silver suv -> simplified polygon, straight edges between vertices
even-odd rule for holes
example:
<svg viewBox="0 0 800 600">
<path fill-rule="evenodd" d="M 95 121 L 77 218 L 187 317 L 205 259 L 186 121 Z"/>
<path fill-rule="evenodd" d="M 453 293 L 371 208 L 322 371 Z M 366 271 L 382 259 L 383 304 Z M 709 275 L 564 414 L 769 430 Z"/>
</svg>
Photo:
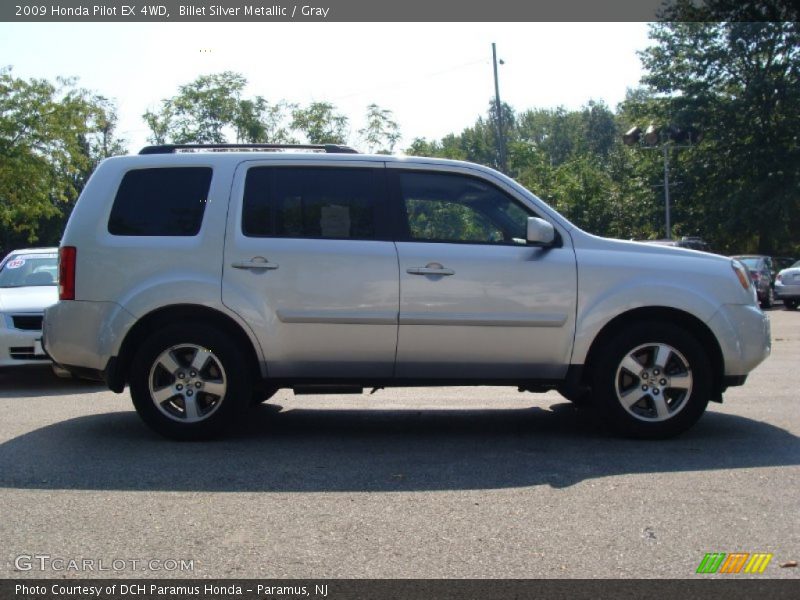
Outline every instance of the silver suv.
<svg viewBox="0 0 800 600">
<path fill-rule="evenodd" d="M 55 361 L 76 375 L 102 377 L 116 393 L 129 386 L 135 408 L 146 423 L 165 436 L 181 439 L 210 438 L 237 421 L 250 405 L 267 399 L 278 387 L 313 393 L 351 391 L 374 386 L 512 385 L 533 393 L 555 389 L 577 404 L 591 403 L 622 434 L 648 438 L 672 436 L 695 424 L 710 400 L 720 401 L 726 387 L 743 384 L 748 373 L 770 354 L 769 322 L 756 304 L 747 271 L 735 260 L 695 251 L 600 238 L 581 231 L 523 187 L 498 172 L 475 164 L 435 159 L 360 155 L 345 147 L 233 147 L 162 146 L 145 148 L 139 155 L 107 159 L 95 171 L 70 217 L 60 248 L 60 301 L 45 314 L 45 348 Z"/>
</svg>

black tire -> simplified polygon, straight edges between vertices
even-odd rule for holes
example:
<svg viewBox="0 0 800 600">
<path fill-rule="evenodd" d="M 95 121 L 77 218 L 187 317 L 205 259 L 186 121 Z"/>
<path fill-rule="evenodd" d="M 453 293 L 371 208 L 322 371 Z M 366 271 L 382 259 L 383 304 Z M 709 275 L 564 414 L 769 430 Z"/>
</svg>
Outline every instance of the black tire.
<svg viewBox="0 0 800 600">
<path fill-rule="evenodd" d="M 264 389 L 257 389 L 252 392 L 251 399 L 251 405 L 256 406 L 265 402 L 269 400 L 277 393 L 280 388 L 276 387 L 269 387 Z"/>
<path fill-rule="evenodd" d="M 563 389 L 558 389 L 559 393 L 566 399 L 572 403 L 578 409 L 590 408 L 593 404 L 593 399 L 591 390 L 586 390 L 571 392 L 569 392 Z"/>
<path fill-rule="evenodd" d="M 703 347 L 693 335 L 681 327 L 669 323 L 648 321 L 633 324 L 610 340 L 602 352 L 592 372 L 594 402 L 612 429 L 623 435 L 643 439 L 661 439 L 675 436 L 689 429 L 702 415 L 708 403 L 712 387 L 712 374 L 710 361 Z M 668 358 L 655 360 L 660 350 Z"/>
<path fill-rule="evenodd" d="M 774 301 L 774 292 L 771 286 L 770 286 L 762 302 L 761 303 L 761 308 L 766 309 L 772 308 Z"/>
<path fill-rule="evenodd" d="M 226 333 L 212 326 L 194 322 L 172 325 L 150 335 L 139 348 L 131 365 L 130 378 L 130 392 L 137 412 L 147 425 L 160 434 L 176 440 L 198 440 L 216 437 L 236 424 L 246 412 L 252 392 L 251 378 L 245 355 Z M 165 396 L 171 392 L 173 396 L 157 401 L 151 392 L 151 387 L 156 391 L 163 391 Z M 202 364 L 200 369 L 193 369 L 191 363 L 193 359 Z M 165 368 L 170 358 L 177 369 Z M 182 392 L 176 392 L 177 386 L 182 386 Z"/>
<path fill-rule="evenodd" d="M 798 300 L 796 299 L 788 299 L 784 300 L 784 305 L 787 310 L 796 310 L 798 306 Z"/>
</svg>

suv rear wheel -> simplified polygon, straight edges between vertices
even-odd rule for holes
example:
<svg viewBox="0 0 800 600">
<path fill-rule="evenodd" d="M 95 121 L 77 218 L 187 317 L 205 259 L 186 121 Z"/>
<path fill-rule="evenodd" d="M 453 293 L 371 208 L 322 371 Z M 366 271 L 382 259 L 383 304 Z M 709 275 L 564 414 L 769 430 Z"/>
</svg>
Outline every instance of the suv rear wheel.
<svg viewBox="0 0 800 600">
<path fill-rule="evenodd" d="M 611 426 L 624 435 L 641 438 L 664 438 L 676 435 L 691 427 L 700 417 L 706 408 L 711 392 L 711 366 L 706 352 L 694 336 L 679 326 L 658 322 L 641 322 L 632 325 L 612 339 L 605 349 L 593 372 L 593 385 L 595 401 Z"/>
<path fill-rule="evenodd" d="M 139 349 L 131 365 L 130 388 L 134 405 L 141 418 L 153 429 L 164 436 L 181 440 L 206 439 L 217 435 L 234 424 L 250 404 L 251 384 L 245 358 L 240 349 L 220 330 L 197 322 L 170 326 L 149 336 Z"/>
</svg>

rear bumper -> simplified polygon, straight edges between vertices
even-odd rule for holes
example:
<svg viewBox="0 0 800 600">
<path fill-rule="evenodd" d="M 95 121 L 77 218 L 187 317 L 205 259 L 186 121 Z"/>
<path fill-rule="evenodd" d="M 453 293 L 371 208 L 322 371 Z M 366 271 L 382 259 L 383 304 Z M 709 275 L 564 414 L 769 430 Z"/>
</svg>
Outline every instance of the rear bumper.
<svg viewBox="0 0 800 600">
<path fill-rule="evenodd" d="M 776 283 L 774 287 L 774 295 L 776 299 L 784 300 L 785 299 L 800 299 L 800 284 L 783 285 Z"/>
<path fill-rule="evenodd" d="M 117 355 L 124 336 L 135 322 L 134 317 L 119 305 L 111 302 L 62 301 L 47 309 L 45 313 L 44 326 L 44 344 L 46 351 L 54 362 L 77 374 L 102 373 L 107 367 L 110 358 Z"/>
</svg>

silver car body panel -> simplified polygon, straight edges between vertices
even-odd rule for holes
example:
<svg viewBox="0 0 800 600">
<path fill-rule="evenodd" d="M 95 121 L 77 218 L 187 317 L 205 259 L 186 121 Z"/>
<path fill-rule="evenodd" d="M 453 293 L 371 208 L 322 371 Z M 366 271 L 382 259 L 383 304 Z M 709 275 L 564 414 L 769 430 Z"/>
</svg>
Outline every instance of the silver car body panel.
<svg viewBox="0 0 800 600">
<path fill-rule="evenodd" d="M 562 247 L 546 248 L 486 244 L 417 242 L 397 242 L 400 270 L 400 307 L 396 375 L 401 378 L 506 379 L 556 379 L 564 376 L 567 370 L 574 332 L 577 285 L 575 258 L 567 222 L 550 214 L 550 210 L 528 193 L 523 196 L 513 181 L 489 169 L 461 163 L 440 164 L 425 159 L 403 159 L 386 163 L 389 169 L 435 171 L 465 175 L 484 179 L 534 210 L 539 216 L 549 217 L 562 239 Z M 417 275 L 416 269 L 434 263 L 454 272 L 451 276 Z"/>
<path fill-rule="evenodd" d="M 82 194 L 75 210 L 95 216 L 88 219 L 69 219 L 61 244 L 78 246 L 76 276 L 76 300 L 57 304 L 59 309 L 45 316 L 47 351 L 61 364 L 104 369 L 109 358 L 118 354 L 125 335 L 133 324 L 124 319 L 115 324 L 109 322 L 118 318 L 108 306 L 91 306 L 95 303 L 118 304 L 136 321 L 156 311 L 172 306 L 192 305 L 207 307 L 225 314 L 239 324 L 251 340 L 262 365 L 263 359 L 258 341 L 249 326 L 221 304 L 222 247 L 224 243 L 231 175 L 240 160 L 211 160 L 206 154 L 180 156 L 182 165 L 213 167 L 213 174 L 200 234 L 190 237 L 154 236 L 145 237 L 112 235 L 108 231 L 108 221 L 116 191 L 125 173 L 132 169 L 156 168 L 165 166 L 158 156 L 138 156 L 131 164 L 131 157 L 115 157 L 103 161 L 93 174 L 86 188 L 95 192 Z M 124 323 L 124 331 L 108 338 L 109 346 L 101 348 L 87 332 L 108 328 L 112 329 Z M 77 347 L 84 348 L 77 357 L 74 351 Z M 105 323 L 96 323 L 98 318 L 105 319 Z M 75 321 L 78 325 L 64 321 Z"/>
<path fill-rule="evenodd" d="M 101 371 L 105 368 L 110 357 L 116 356 L 125 337 L 137 320 L 135 316 L 117 303 L 104 301 L 71 301 L 58 303 L 47 310 L 46 330 L 47 350 L 59 363 Z"/>
<path fill-rule="evenodd" d="M 222 302 L 252 327 L 263 349 L 268 375 L 274 377 L 392 377 L 397 341 L 398 269 L 395 245 L 390 241 L 335 239 L 305 239 L 245 236 L 241 226 L 245 177 L 249 168 L 275 165 L 273 160 L 244 161 L 237 170 L 233 182 L 222 273 Z M 383 160 L 339 160 L 336 165 L 354 168 L 383 168 Z M 286 166 L 313 166 L 320 162 L 296 157 L 279 163 Z M 238 268 L 233 265 L 255 259 L 261 260 L 274 268 Z"/>
</svg>

